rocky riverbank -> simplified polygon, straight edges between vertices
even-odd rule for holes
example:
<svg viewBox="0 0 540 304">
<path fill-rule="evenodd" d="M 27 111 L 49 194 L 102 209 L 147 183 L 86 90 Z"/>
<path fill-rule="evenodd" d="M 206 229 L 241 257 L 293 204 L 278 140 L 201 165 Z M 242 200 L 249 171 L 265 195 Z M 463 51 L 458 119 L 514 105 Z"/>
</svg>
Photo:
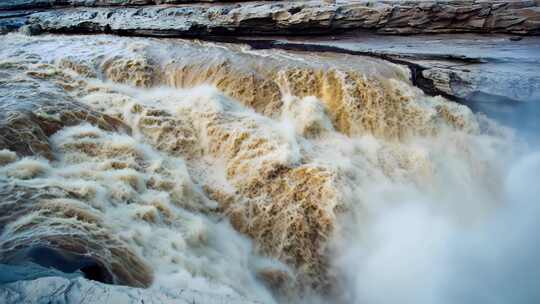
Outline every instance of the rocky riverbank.
<svg viewBox="0 0 540 304">
<path fill-rule="evenodd" d="M 436 1 L 337 1 L 333 3 L 317 1 L 250 1 L 243 3 L 193 3 L 181 5 L 184 1 L 156 1 L 168 5 L 152 5 L 155 1 L 142 0 L 96 1 L 22 1 L 8 1 L 0 5 L 0 9 L 50 9 L 43 12 L 32 14 L 29 19 L 30 23 L 38 25 L 46 32 L 79 33 L 112 33 L 128 35 L 141 35 L 165 37 L 193 37 L 209 35 L 266 34 L 328 34 L 341 31 L 362 29 L 385 34 L 455 33 L 457 32 L 535 34 L 540 33 L 540 2 L 533 0 L 505 1 L 466 1 L 460 0 Z"/>
</svg>

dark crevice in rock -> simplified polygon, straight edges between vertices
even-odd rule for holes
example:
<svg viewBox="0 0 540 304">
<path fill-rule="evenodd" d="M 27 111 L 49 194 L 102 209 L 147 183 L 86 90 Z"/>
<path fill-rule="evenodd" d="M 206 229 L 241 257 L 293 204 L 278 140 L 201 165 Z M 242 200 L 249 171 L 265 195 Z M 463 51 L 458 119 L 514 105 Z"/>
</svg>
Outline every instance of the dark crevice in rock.
<svg viewBox="0 0 540 304">
<path fill-rule="evenodd" d="M 83 273 L 86 278 L 108 284 L 115 284 L 113 276 L 105 266 L 99 262 L 89 257 L 78 255 L 68 252 L 41 246 L 29 248 L 20 256 L 15 259 L 26 262 L 31 262 L 46 268 L 53 268 L 66 273 L 73 273 L 79 271 Z"/>
</svg>

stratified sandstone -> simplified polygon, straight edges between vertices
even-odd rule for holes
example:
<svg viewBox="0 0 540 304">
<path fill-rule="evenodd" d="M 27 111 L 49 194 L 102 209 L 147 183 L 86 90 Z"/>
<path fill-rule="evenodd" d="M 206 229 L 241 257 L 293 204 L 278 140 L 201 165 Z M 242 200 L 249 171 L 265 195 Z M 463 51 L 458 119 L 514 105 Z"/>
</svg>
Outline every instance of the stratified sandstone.
<svg viewBox="0 0 540 304">
<path fill-rule="evenodd" d="M 348 30 L 366 30 L 387 34 L 445 33 L 462 32 L 487 33 L 497 32 L 527 34 L 536 34 L 540 32 L 540 9 L 538 1 L 529 0 L 507 1 L 459 0 L 439 1 L 337 1 L 333 4 L 319 1 L 251 1 L 243 3 L 195 3 L 170 5 L 170 3 L 180 3 L 185 1 L 118 0 L 112 1 L 12 1 L 2 5 L 3 9 L 20 9 L 49 7 L 53 4 L 69 4 L 77 7 L 73 8 L 60 8 L 35 14 L 29 17 L 29 23 L 39 24 L 45 32 L 72 32 L 87 33 L 108 32 L 129 35 L 176 36 L 197 36 L 239 34 L 325 34 Z M 167 5 L 151 5 L 155 3 L 167 3 Z M 78 7 L 84 4 L 90 7 Z"/>
</svg>

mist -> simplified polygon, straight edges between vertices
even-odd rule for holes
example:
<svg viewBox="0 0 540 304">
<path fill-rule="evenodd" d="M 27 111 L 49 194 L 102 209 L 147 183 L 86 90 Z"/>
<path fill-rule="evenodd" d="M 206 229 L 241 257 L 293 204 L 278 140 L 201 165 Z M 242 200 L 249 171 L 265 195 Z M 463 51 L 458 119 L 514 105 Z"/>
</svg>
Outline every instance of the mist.
<svg viewBox="0 0 540 304">
<path fill-rule="evenodd" d="M 354 198 L 364 203 L 361 208 L 353 207 L 358 215 L 346 218 L 342 231 L 348 235 L 336 242 L 333 253 L 334 263 L 344 288 L 340 296 L 342 303 L 534 303 L 540 300 L 540 242 L 538 217 L 540 213 L 540 150 L 538 146 L 536 122 L 528 117 L 525 121 L 515 118 L 504 121 L 513 134 L 505 149 L 496 148 L 491 152 L 477 157 L 488 163 L 498 164 L 500 187 L 493 188 L 482 186 L 482 180 L 469 179 L 465 171 L 453 166 L 449 152 L 431 150 L 449 163 L 436 169 L 436 174 L 447 183 L 442 186 L 433 180 L 421 186 L 392 181 L 373 180 L 372 186 L 364 187 L 368 193 Z M 533 103 L 517 107 L 516 113 L 522 113 L 525 108 L 534 108 Z M 464 187 L 455 187 L 461 178 Z"/>
</svg>

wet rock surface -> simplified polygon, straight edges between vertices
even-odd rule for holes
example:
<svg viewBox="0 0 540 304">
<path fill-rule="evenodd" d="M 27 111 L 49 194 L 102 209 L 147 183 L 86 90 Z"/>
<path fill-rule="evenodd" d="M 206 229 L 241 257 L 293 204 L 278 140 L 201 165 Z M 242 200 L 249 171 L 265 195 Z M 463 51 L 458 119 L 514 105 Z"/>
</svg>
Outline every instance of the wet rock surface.
<svg viewBox="0 0 540 304">
<path fill-rule="evenodd" d="M 64 276 L 55 276 L 52 275 L 32 280 L 19 281 L 12 283 L 0 286 L 0 297 L 5 304 L 31 303 L 79 303 L 83 304 L 106 303 L 140 303 L 159 304 L 163 303 L 182 304 L 194 304 L 198 303 L 203 304 L 252 304 L 261 303 L 237 297 L 232 297 L 184 289 L 172 291 L 168 290 L 154 290 L 142 289 L 119 286 L 108 285 L 82 278 L 72 278 Z"/>
</svg>

